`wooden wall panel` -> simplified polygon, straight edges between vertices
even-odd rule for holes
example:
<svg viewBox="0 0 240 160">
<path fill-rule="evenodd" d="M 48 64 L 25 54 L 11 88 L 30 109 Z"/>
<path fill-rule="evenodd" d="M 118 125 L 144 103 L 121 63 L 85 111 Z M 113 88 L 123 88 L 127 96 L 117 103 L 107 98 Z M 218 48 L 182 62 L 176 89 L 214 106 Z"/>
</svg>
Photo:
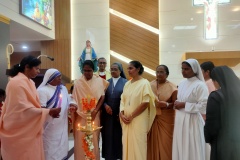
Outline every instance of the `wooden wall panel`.
<svg viewBox="0 0 240 160">
<path fill-rule="evenodd" d="M 131 79 L 130 78 L 128 74 L 127 67 L 128 69 L 128 63 L 122 61 L 112 56 L 110 56 L 110 60 L 112 63 L 110 65 L 115 62 L 118 62 L 122 64 L 124 72 L 127 78 L 127 79 Z M 151 82 L 151 80 L 152 82 L 155 78 L 156 77 L 146 72 L 145 73 L 144 71 L 142 76 L 147 79 L 147 80 Z"/>
<path fill-rule="evenodd" d="M 50 60 L 43 57 L 41 58 L 42 62 L 41 67 L 43 69 L 51 68 L 55 68 L 59 70 L 63 75 L 64 76 L 68 78 L 70 83 L 71 75 L 71 28 L 70 5 L 70 1 L 68 0 L 56 0 L 54 1 L 55 13 L 55 40 L 49 41 L 42 41 L 41 44 L 41 54 L 45 54 L 50 56 L 54 58 L 54 61 L 50 61 Z"/>
<path fill-rule="evenodd" d="M 153 27 L 158 28 L 159 28 L 159 23 L 158 4 L 158 0 L 110 0 L 110 8 L 114 9 L 115 10 L 131 17 L 147 24 Z"/>
<path fill-rule="evenodd" d="M 158 35 L 139 27 L 137 27 L 133 24 L 127 22 L 111 14 L 110 18 L 112 23 L 110 25 L 110 49 L 128 58 L 133 60 L 137 60 L 141 62 L 146 66 L 150 68 L 154 68 L 158 65 L 159 61 L 159 49 L 158 45 L 159 45 Z"/>
<path fill-rule="evenodd" d="M 11 69 L 14 65 L 19 64 L 22 59 L 26 56 L 30 55 L 36 57 L 37 57 L 41 54 L 40 51 L 31 51 L 29 52 L 12 52 L 14 53 L 10 55 L 10 67 Z"/>
<path fill-rule="evenodd" d="M 240 51 L 215 51 L 213 52 L 188 52 L 184 54 L 183 59 L 183 60 L 191 58 L 197 59 L 199 63 L 200 64 L 206 61 L 211 61 L 213 62 L 215 66 L 226 65 L 230 67 L 233 67 L 239 64 L 240 62 Z"/>
<path fill-rule="evenodd" d="M 110 14 L 110 48 L 111 50 L 120 54 L 130 59 L 139 61 L 145 66 L 146 66 L 154 71 L 159 62 L 159 35 L 156 34 L 138 26 L 127 21 L 114 15 Z M 158 0 L 110 0 L 110 8 L 138 20 L 155 28 L 159 28 L 158 11 Z M 146 73 L 143 76 L 148 79 L 151 80 L 156 77 Z M 118 59 L 111 57 L 110 62 L 112 63 Z"/>
</svg>

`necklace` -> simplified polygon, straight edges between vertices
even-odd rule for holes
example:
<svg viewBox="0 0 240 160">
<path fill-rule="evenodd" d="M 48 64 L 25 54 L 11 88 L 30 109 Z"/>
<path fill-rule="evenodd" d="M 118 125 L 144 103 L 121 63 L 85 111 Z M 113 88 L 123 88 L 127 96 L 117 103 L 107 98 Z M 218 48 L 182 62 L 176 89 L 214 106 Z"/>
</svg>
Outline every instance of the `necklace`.
<svg viewBox="0 0 240 160">
<path fill-rule="evenodd" d="M 168 81 L 167 80 L 163 83 L 158 83 L 158 80 L 156 80 L 157 86 L 157 97 L 160 102 L 160 91 L 159 86 L 164 84 Z"/>
<path fill-rule="evenodd" d="M 132 94 L 131 92 L 129 99 L 129 105 L 130 107 L 130 103 Z"/>
<path fill-rule="evenodd" d="M 130 94 L 128 103 L 130 107 L 131 102 L 130 104 L 133 92 L 133 90 L 130 91 L 132 92 L 129 91 Z M 130 85 L 132 85 L 131 83 Z"/>
</svg>

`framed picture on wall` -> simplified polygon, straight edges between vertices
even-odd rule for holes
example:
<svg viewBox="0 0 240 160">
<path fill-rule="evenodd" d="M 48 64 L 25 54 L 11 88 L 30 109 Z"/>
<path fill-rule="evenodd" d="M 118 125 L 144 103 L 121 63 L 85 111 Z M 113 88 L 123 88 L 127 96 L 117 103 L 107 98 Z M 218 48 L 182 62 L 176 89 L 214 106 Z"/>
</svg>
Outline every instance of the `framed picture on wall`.
<svg viewBox="0 0 240 160">
<path fill-rule="evenodd" d="M 20 2 L 20 14 L 40 24 L 49 29 L 52 29 L 53 25 L 53 12 L 52 1 L 54 0 L 19 0 Z"/>
</svg>

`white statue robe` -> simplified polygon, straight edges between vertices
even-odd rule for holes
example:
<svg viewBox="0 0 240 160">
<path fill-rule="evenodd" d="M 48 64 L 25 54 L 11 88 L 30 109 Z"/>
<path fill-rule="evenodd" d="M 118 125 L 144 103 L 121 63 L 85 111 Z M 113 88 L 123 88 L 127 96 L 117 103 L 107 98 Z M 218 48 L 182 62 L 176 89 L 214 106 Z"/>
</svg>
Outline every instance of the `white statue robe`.
<svg viewBox="0 0 240 160">
<path fill-rule="evenodd" d="M 68 108 L 70 100 L 68 93 L 68 92 L 65 86 L 62 86 L 61 92 L 62 98 L 60 117 L 58 118 L 52 118 L 49 114 L 46 121 L 44 125 L 43 141 L 45 157 L 46 160 L 59 160 L 63 159 L 67 157 L 69 148 L 68 145 Z M 49 84 L 47 84 L 47 85 L 40 88 L 38 90 L 41 106 L 47 106 L 47 102 L 53 95 L 56 89 L 56 86 L 53 86 Z M 48 107 L 52 109 L 52 106 Z M 59 106 L 59 103 L 56 105 Z"/>
<path fill-rule="evenodd" d="M 198 79 L 197 77 L 193 77 L 183 81 L 179 84 L 178 91 L 177 101 L 181 102 L 185 102 L 185 108 L 181 109 L 180 110 L 176 109 L 175 121 L 174 128 L 173 143 L 172 160 L 205 160 L 209 159 L 209 154 L 208 156 L 209 151 L 206 152 L 206 145 L 208 149 L 209 149 L 205 142 L 204 135 L 204 121 L 201 114 L 206 114 L 206 107 L 208 95 L 208 90 L 206 84 Z"/>
</svg>

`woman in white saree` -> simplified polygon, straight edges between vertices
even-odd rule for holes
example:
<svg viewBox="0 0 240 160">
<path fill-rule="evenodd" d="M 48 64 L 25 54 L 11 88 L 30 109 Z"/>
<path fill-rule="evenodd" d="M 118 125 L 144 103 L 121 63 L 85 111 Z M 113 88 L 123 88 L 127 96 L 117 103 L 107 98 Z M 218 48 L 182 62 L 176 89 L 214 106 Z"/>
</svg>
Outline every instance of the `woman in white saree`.
<svg viewBox="0 0 240 160">
<path fill-rule="evenodd" d="M 177 99 L 174 104 L 176 111 L 174 129 L 173 141 L 173 145 L 172 160 L 205 160 L 209 159 L 209 151 L 206 152 L 206 146 L 204 138 L 204 130 L 203 132 L 204 125 L 204 121 L 201 114 L 206 114 L 206 107 L 208 95 L 208 90 L 203 77 L 201 69 L 197 60 L 193 59 L 189 59 L 182 62 L 182 74 L 185 79 L 179 84 L 178 88 L 178 92 Z"/>
</svg>

